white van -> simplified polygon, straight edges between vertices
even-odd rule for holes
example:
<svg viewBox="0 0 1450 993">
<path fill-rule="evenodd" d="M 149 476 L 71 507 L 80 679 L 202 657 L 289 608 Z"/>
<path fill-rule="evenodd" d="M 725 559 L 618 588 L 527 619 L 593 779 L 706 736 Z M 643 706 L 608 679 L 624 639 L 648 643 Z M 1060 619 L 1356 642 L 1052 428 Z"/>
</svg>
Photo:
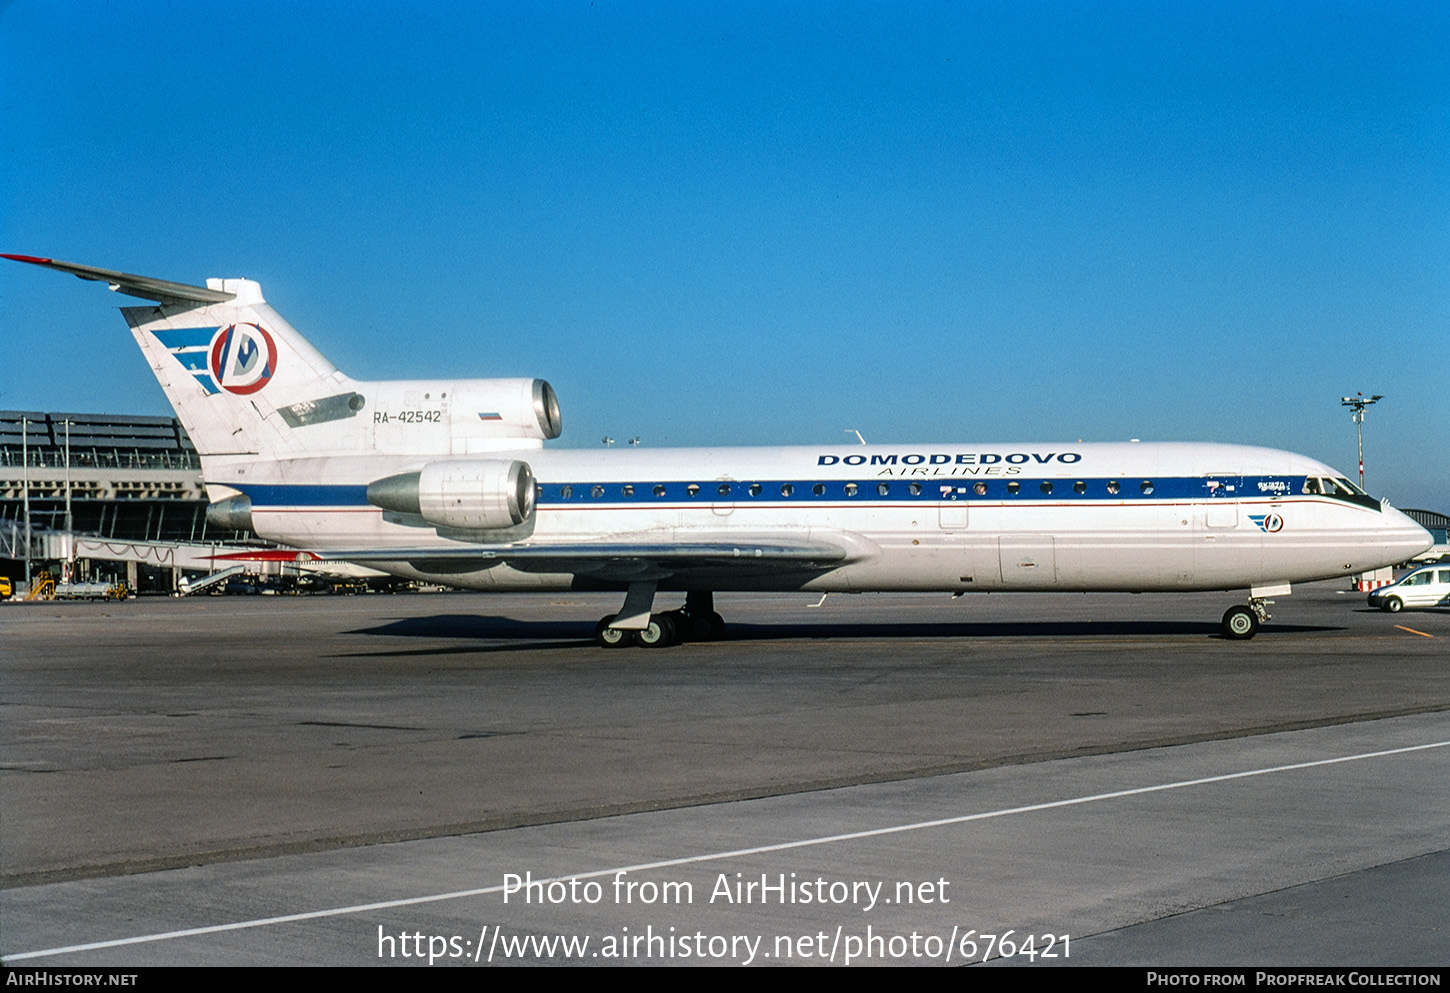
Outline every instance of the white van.
<svg viewBox="0 0 1450 993">
<path fill-rule="evenodd" d="M 1369 605 L 1390 612 L 1397 612 L 1407 607 L 1423 607 L 1450 606 L 1450 566 L 1441 564 L 1416 569 L 1393 584 L 1375 590 L 1367 596 Z"/>
</svg>

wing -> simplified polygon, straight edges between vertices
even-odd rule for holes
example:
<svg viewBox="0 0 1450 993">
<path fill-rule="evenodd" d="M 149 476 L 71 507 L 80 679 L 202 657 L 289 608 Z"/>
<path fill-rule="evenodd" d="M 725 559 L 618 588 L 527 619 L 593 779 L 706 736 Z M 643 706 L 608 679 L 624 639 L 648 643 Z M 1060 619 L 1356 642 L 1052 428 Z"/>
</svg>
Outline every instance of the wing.
<svg viewBox="0 0 1450 993">
<path fill-rule="evenodd" d="M 604 541 L 585 543 L 549 543 L 502 545 L 469 545 L 287 552 L 273 550 L 261 554 L 289 556 L 298 561 L 345 561 L 359 564 L 405 562 L 422 571 L 455 571 L 504 563 L 521 571 L 588 575 L 601 580 L 635 581 L 701 572 L 751 574 L 822 571 L 841 565 L 850 555 L 845 547 L 829 543 L 768 540 L 754 541 L 703 541 L 673 542 Z M 216 556 L 220 559 L 248 559 L 258 553 L 236 553 Z"/>
</svg>

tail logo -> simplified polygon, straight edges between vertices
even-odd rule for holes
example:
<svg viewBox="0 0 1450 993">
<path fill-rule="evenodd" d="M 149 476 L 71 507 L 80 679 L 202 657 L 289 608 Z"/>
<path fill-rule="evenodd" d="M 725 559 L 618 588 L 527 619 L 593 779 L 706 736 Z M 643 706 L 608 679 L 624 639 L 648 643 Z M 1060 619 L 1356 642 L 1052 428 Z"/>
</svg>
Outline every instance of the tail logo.
<svg viewBox="0 0 1450 993">
<path fill-rule="evenodd" d="M 237 395 L 246 395 L 258 392 L 270 381 L 277 369 L 277 348 L 269 332 L 256 323 L 239 323 L 218 328 L 209 348 L 209 368 L 214 382 L 222 389 Z"/>
</svg>

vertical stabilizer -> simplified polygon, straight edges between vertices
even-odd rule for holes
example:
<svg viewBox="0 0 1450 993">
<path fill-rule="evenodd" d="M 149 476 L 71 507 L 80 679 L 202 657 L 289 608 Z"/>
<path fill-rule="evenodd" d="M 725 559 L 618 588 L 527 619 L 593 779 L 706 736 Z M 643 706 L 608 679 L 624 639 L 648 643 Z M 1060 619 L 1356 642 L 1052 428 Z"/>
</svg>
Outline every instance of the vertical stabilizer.
<svg viewBox="0 0 1450 993">
<path fill-rule="evenodd" d="M 0 254 L 3 258 L 64 272 L 155 303 L 121 308 L 135 338 L 193 443 L 204 458 L 237 457 L 237 462 L 270 462 L 312 456 L 380 454 L 422 458 L 537 448 L 563 430 L 554 390 L 543 380 L 525 378 L 357 382 L 344 375 L 266 303 L 258 283 L 243 279 L 209 279 L 204 287 L 40 257 Z"/>
<path fill-rule="evenodd" d="M 233 299 L 200 305 L 191 301 L 121 309 L 150 366 L 202 456 L 256 454 L 284 457 L 316 451 L 305 436 L 292 431 L 300 416 L 315 415 L 316 408 L 331 401 L 346 410 L 352 392 L 351 382 L 265 302 L 258 284 L 245 279 L 208 280 L 208 288 L 230 294 Z"/>
</svg>

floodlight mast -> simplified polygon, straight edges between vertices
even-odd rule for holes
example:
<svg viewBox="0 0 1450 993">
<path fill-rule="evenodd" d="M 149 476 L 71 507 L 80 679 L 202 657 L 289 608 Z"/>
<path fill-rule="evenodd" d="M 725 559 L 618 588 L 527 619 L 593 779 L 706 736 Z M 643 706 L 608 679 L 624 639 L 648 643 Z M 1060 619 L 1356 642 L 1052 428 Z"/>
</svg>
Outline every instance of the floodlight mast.
<svg viewBox="0 0 1450 993">
<path fill-rule="evenodd" d="M 1366 399 L 1361 392 L 1352 397 L 1342 397 L 1341 405 L 1351 408 L 1353 420 L 1357 427 L 1360 488 L 1364 490 L 1364 470 L 1362 425 L 1364 420 L 1365 408 L 1383 398 L 1383 395 L 1374 395 Z"/>
</svg>

